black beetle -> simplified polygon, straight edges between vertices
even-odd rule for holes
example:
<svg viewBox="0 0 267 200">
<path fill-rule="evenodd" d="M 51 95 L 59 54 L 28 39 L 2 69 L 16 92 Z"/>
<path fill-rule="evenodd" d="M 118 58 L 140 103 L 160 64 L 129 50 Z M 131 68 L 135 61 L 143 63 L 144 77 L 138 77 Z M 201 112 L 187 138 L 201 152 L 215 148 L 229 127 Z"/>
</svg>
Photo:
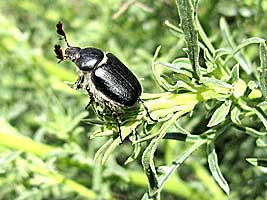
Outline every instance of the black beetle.
<svg viewBox="0 0 267 200">
<path fill-rule="evenodd" d="M 106 53 L 99 49 L 90 47 L 88 48 L 73 47 L 69 45 L 66 35 L 63 29 L 63 24 L 59 21 L 56 26 L 57 28 L 57 33 L 62 36 L 67 45 L 64 55 L 60 45 L 56 45 L 54 50 L 59 63 L 64 60 L 69 59 L 76 64 L 79 74 L 76 84 L 77 88 L 82 88 L 88 91 L 90 97 L 90 101 L 86 108 L 94 101 L 98 102 L 108 108 L 111 112 L 118 126 L 120 139 L 122 140 L 119 118 L 119 113 L 126 108 L 133 107 L 137 102 L 141 102 L 145 109 L 149 118 L 153 121 L 156 122 L 150 115 L 148 110 L 140 96 L 142 92 L 142 88 L 138 80 L 135 76 L 117 57 L 110 53 Z"/>
</svg>

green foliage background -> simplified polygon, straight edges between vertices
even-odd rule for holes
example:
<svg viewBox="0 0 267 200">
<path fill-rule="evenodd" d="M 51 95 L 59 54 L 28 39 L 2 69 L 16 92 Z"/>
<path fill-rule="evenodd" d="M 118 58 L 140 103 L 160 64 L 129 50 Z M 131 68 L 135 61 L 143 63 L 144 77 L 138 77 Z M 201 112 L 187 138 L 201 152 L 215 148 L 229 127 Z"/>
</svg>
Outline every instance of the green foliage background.
<svg viewBox="0 0 267 200">
<path fill-rule="evenodd" d="M 127 1 L 128 5 L 127 9 L 120 13 L 125 1 L 118 0 L 98 1 L 94 0 L 68 1 L 60 1 L 1 0 L 0 5 L 0 152 L 0 199 L 140 199 L 147 190 L 148 183 L 141 162 L 141 155 L 129 164 L 124 165 L 134 146 L 127 140 L 116 148 L 103 165 L 93 160 L 98 149 L 107 141 L 107 137 L 89 139 L 90 135 L 101 127 L 86 123 L 84 119 L 97 119 L 92 110 L 84 111 L 88 100 L 87 96 L 68 87 L 64 81 L 74 82 L 77 76 L 74 65 L 68 61 L 58 65 L 53 50 L 54 44 L 59 42 L 55 30 L 55 25 L 60 19 L 63 23 L 70 44 L 83 47 L 94 46 L 115 54 L 139 77 L 145 93 L 163 93 L 164 91 L 157 85 L 152 73 L 151 64 L 156 47 L 161 44 L 160 62 L 170 63 L 177 58 L 186 57 L 184 36 L 176 28 L 180 22 L 175 1 L 166 0 L 162 1 Z M 163 199 L 266 199 L 266 168 L 252 166 L 246 159 L 251 158 L 250 162 L 255 165 L 266 166 L 265 160 L 258 160 L 253 157 L 266 158 L 266 146 L 265 141 L 266 129 L 261 122 L 266 122 L 264 108 L 260 119 L 253 112 L 241 113 L 245 122 L 237 128 L 221 126 L 215 130 L 226 129 L 215 141 L 216 157 L 221 171 L 230 188 L 230 193 L 228 197 L 216 183 L 209 171 L 205 147 L 201 147 L 175 172 L 165 185 L 161 195 Z M 267 4 L 266 0 L 218 0 L 200 0 L 198 8 L 198 18 L 210 42 L 217 48 L 235 50 L 238 45 L 246 39 L 253 37 L 265 38 L 267 27 L 266 20 Z M 239 74 L 248 89 L 241 96 L 252 108 L 264 100 L 260 98 L 259 81 L 262 77 L 258 71 L 264 57 L 264 45 L 261 41 L 262 55 L 260 60 L 259 45 L 253 44 L 241 50 L 238 55 L 245 57 L 252 69 L 251 75 L 242 66 L 242 61 L 237 59 L 241 67 Z M 212 125 L 208 122 L 216 109 L 226 110 L 231 107 L 220 107 L 222 104 L 209 99 L 196 106 L 192 112 L 180 118 L 177 124 L 196 136 L 208 130 L 209 126 L 217 125 L 222 117 L 230 121 L 230 117 L 222 116 Z M 175 158 L 191 146 L 182 141 L 162 140 L 155 154 L 154 160 L 156 166 L 170 165 Z M 234 44 L 226 40 L 221 20 L 223 16 L 228 26 Z M 159 74 L 165 74 L 164 78 L 172 84 L 171 70 L 161 67 L 157 68 Z M 199 61 L 201 65 L 208 64 L 206 55 L 201 49 Z M 225 81 L 222 73 L 213 75 L 219 80 Z M 236 63 L 230 60 L 230 72 Z M 176 127 L 168 126 L 169 131 L 177 131 Z M 183 90 L 174 88 L 175 92 L 183 94 Z M 226 50 L 220 50 L 228 55 Z M 155 132 L 160 129 L 156 127 Z M 141 147 L 145 149 L 146 144 Z"/>
</svg>

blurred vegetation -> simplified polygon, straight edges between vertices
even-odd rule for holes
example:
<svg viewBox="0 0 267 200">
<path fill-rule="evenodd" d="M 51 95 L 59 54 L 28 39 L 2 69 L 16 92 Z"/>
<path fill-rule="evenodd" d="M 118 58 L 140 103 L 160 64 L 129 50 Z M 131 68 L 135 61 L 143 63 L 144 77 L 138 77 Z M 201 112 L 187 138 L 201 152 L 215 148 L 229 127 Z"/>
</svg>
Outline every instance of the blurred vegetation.
<svg viewBox="0 0 267 200">
<path fill-rule="evenodd" d="M 178 59 L 187 57 L 185 49 L 186 45 L 185 38 L 179 26 L 180 22 L 175 1 L 168 0 L 158 1 L 149 0 L 133 1 L 113 0 L 103 1 L 89 0 L 71 1 L 1 0 L 0 8 L 0 127 L 0 199 L 140 199 L 147 190 L 148 181 L 145 176 L 146 166 L 140 156 L 134 155 L 135 160 L 126 165 L 124 163 L 133 150 L 142 152 L 149 144 L 148 140 L 140 146 L 131 144 L 133 139 L 127 139 L 110 154 L 103 165 L 93 159 L 96 153 L 111 137 L 98 137 L 90 139 L 99 129 L 105 133 L 103 126 L 86 123 L 86 119 L 97 119 L 93 111 L 84 109 L 89 100 L 87 96 L 70 88 L 65 82 L 74 82 L 77 77 L 74 65 L 68 61 L 58 65 L 53 50 L 54 44 L 59 43 L 55 28 L 57 21 L 62 20 L 71 45 L 83 47 L 94 46 L 113 53 L 118 57 L 139 77 L 145 93 L 148 99 L 155 94 L 166 94 L 170 91 L 156 83 L 160 79 L 151 68 L 154 53 L 157 47 L 161 45 L 159 60 L 163 63 L 163 67 L 154 66 L 165 83 L 172 84 L 174 78 L 181 76 L 170 70 Z M 214 130 L 222 132 L 208 146 L 208 158 L 204 147 L 198 148 L 203 140 L 191 148 L 189 143 L 171 140 L 161 140 L 154 157 L 156 167 L 169 165 L 182 153 L 196 150 L 165 184 L 161 195 L 162 199 L 266 199 L 266 148 L 266 106 L 261 96 L 264 92 L 264 82 L 267 76 L 259 70 L 260 66 L 267 68 L 266 59 L 267 55 L 266 46 L 259 38 L 265 38 L 267 27 L 266 21 L 267 5 L 266 0 L 200 0 L 197 11 L 199 21 L 214 48 L 221 50 L 214 54 L 223 59 L 235 50 L 245 40 L 252 37 L 258 37 L 231 57 L 237 56 L 224 65 L 225 71 L 211 68 L 221 64 L 209 58 L 205 48 L 200 48 L 199 64 L 203 68 L 212 70 L 206 74 L 224 82 L 228 74 L 230 83 L 235 75 L 242 79 L 235 97 L 222 96 L 195 103 L 192 99 L 193 106 L 178 115 L 175 127 L 167 118 L 157 125 L 143 123 L 150 136 L 161 131 L 192 133 L 187 135 L 197 136 L 215 126 Z M 218 165 L 230 188 L 230 193 L 228 197 L 216 183 L 209 171 L 208 159 Z M 190 85 L 186 88 L 175 88 L 170 92 L 176 94 L 193 94 L 197 87 Z M 153 101 L 147 103 L 153 114 L 157 116 L 157 106 Z M 223 113 L 216 119 L 210 120 L 216 111 Z M 238 99 L 244 100 L 244 107 L 230 106 L 239 104 Z M 187 96 L 176 96 L 187 104 Z M 249 108 L 258 107 L 254 114 Z M 225 113 L 226 109 L 231 109 L 231 114 Z M 242 124 L 239 124 L 239 116 L 242 116 Z M 228 27 L 231 37 L 226 35 Z M 192 86 L 192 92 L 185 93 Z M 214 153 L 214 141 L 217 154 Z M 224 179 L 219 176 L 216 181 Z M 189 64 L 185 59 L 185 67 Z M 227 118 L 223 123 L 221 118 Z M 231 126 L 235 121 L 237 126 Z"/>
</svg>

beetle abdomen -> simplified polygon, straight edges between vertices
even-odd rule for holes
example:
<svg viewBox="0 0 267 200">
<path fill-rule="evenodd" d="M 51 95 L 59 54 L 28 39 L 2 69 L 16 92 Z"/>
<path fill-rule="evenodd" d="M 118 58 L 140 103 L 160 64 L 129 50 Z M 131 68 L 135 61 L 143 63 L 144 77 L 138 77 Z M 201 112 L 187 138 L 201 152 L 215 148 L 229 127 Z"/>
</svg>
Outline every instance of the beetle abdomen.
<svg viewBox="0 0 267 200">
<path fill-rule="evenodd" d="M 136 103 L 140 96 L 142 91 L 140 83 L 134 75 L 120 60 L 110 53 L 107 54 L 107 61 L 100 66 L 93 70 L 91 75 L 92 81 L 97 89 L 103 94 L 112 100 L 120 104 L 127 106 L 132 106 Z"/>
</svg>

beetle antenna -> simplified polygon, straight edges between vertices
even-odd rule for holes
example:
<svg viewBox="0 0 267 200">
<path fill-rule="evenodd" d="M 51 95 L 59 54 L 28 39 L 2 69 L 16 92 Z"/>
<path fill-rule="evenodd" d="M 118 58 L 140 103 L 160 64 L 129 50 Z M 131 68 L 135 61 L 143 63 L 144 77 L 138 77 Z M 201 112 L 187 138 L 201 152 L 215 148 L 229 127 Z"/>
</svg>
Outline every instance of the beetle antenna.
<svg viewBox="0 0 267 200">
<path fill-rule="evenodd" d="M 70 47 L 69 43 L 68 43 L 66 35 L 63 29 L 63 25 L 61 21 L 59 21 L 56 26 L 57 28 L 57 33 L 62 36 L 63 36 L 63 38 L 66 43 L 68 47 Z"/>
<path fill-rule="evenodd" d="M 62 62 L 65 58 L 63 54 L 63 52 L 60 45 L 56 44 L 54 47 L 54 51 L 56 55 L 56 56 L 59 60 L 58 63 Z"/>
<path fill-rule="evenodd" d="M 158 122 L 158 120 L 152 118 L 149 112 L 148 108 L 145 104 L 143 99 L 139 98 L 139 100 L 142 104 L 146 112 L 148 117 L 149 117 L 151 121 L 156 122 Z"/>
</svg>

